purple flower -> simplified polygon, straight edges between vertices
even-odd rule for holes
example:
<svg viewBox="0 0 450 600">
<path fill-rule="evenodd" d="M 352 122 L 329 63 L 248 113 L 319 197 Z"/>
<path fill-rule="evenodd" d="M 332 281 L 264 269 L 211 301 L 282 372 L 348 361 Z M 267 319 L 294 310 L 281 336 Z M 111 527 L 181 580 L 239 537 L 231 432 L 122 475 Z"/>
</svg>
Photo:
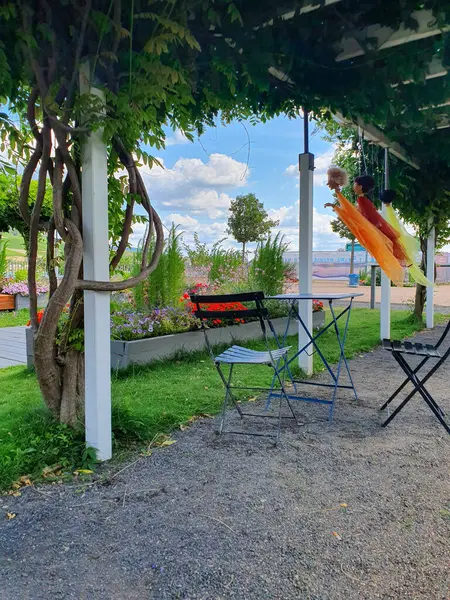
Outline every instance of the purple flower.
<svg viewBox="0 0 450 600">
<path fill-rule="evenodd" d="M 2 293 L 12 295 L 18 294 L 22 296 L 29 296 L 29 291 L 27 283 L 23 282 L 12 283 L 7 285 L 2 289 Z M 37 293 L 40 294 L 48 292 L 48 286 L 40 284 L 36 284 Z"/>
</svg>

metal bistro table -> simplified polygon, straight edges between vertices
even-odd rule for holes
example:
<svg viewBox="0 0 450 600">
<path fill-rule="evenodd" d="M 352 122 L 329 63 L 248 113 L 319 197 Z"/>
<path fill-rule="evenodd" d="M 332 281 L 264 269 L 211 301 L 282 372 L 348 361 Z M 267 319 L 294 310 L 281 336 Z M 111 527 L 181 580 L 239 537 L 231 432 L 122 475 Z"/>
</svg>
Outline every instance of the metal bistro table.
<svg viewBox="0 0 450 600">
<path fill-rule="evenodd" d="M 287 368 L 287 373 L 294 387 L 295 395 L 288 394 L 289 399 L 329 405 L 329 420 L 332 420 L 335 401 L 338 389 L 351 389 L 358 400 L 357 393 L 351 375 L 347 360 L 345 356 L 345 344 L 347 335 L 349 319 L 354 298 L 363 295 L 362 293 L 351 292 L 342 294 L 313 293 L 309 294 L 282 294 L 266 298 L 273 300 L 289 302 L 289 312 L 285 331 L 282 339 L 281 346 L 285 346 L 290 324 L 292 319 L 297 319 L 303 328 L 309 340 L 296 354 L 287 361 L 285 366 L 280 369 Z M 331 378 L 333 383 L 324 383 L 320 382 L 294 379 L 289 366 L 301 353 L 306 352 L 312 344 L 313 352 L 317 352 Z M 314 332 L 310 333 L 300 315 L 297 306 L 299 301 L 316 300 L 328 302 L 331 316 L 331 322 L 314 335 Z M 340 355 L 336 370 L 334 371 L 318 346 L 317 341 L 330 327 L 334 329 L 340 349 Z M 298 395 L 296 384 L 303 384 L 329 388 L 333 388 L 332 399 L 327 399 L 315 397 L 306 397 Z M 337 315 L 332 303 L 336 300 L 341 301 L 348 301 L 348 305 Z M 343 363 L 349 377 L 350 385 L 339 384 L 342 367 Z M 266 408 L 269 408 L 272 397 L 279 397 L 279 393 L 274 391 L 275 380 L 272 385 L 267 402 Z M 338 327 L 340 318 L 344 321 L 343 328 Z"/>
</svg>

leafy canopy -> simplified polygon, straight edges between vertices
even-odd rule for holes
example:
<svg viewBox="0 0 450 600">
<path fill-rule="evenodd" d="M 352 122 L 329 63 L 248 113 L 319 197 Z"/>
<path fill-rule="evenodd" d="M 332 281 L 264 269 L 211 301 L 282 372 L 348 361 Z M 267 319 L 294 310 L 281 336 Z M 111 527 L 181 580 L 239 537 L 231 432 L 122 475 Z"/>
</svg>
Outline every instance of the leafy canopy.
<svg viewBox="0 0 450 600">
<path fill-rule="evenodd" d="M 269 219 L 268 215 L 262 204 L 253 193 L 243 195 L 238 195 L 235 200 L 232 200 L 230 208 L 230 215 L 228 219 L 228 233 L 232 235 L 236 241 L 245 245 L 249 242 L 261 241 L 270 231 L 274 227 L 278 225 L 279 221 Z"/>
<path fill-rule="evenodd" d="M 0 173 L 0 233 L 5 233 L 11 230 L 17 230 L 24 236 L 26 232 L 26 225 L 19 211 L 18 201 L 19 195 L 19 190 L 21 178 L 14 174 L 4 173 Z M 51 189 L 47 188 L 44 200 L 42 213 L 43 219 L 49 220 L 51 215 L 52 205 Z M 33 207 L 38 185 L 37 181 L 32 181 L 30 187 L 30 193 L 28 201 L 31 211 Z"/>
</svg>

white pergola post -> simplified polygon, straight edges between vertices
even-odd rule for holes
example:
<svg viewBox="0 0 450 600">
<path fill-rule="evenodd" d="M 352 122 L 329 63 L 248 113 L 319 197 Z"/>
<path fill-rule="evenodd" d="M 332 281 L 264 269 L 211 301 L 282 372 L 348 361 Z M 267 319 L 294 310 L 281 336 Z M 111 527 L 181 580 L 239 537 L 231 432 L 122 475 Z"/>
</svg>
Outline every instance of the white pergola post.
<svg viewBox="0 0 450 600">
<path fill-rule="evenodd" d="M 390 330 L 391 320 L 391 283 L 389 278 L 381 271 L 381 294 L 380 317 L 380 339 L 390 339 L 391 334 Z M 388 189 L 389 185 L 389 170 L 388 149 L 385 147 L 385 189 Z M 383 204 L 382 212 L 385 216 L 386 208 Z"/>
<path fill-rule="evenodd" d="M 299 155 L 300 187 L 299 214 L 299 259 L 298 263 L 299 283 L 299 294 L 312 294 L 313 230 L 313 183 L 314 155 L 309 152 L 308 133 L 308 114 L 305 110 L 304 119 L 304 153 Z M 299 314 L 309 331 L 312 332 L 312 300 L 301 300 L 299 304 Z M 308 354 L 304 352 L 299 355 L 299 366 L 307 375 L 311 375 L 313 371 L 313 357 L 308 355 L 312 350 L 312 346 L 308 350 Z M 298 339 L 299 349 L 303 348 L 308 342 L 309 338 L 299 322 L 299 334 Z"/>
<path fill-rule="evenodd" d="M 430 229 L 427 241 L 427 259 L 426 264 L 427 278 L 434 283 L 435 279 L 435 230 L 432 219 L 430 219 Z M 426 328 L 434 328 L 434 289 L 432 286 L 428 286 L 426 292 Z"/>
<path fill-rule="evenodd" d="M 110 296 L 109 292 L 84 291 L 85 360 L 85 421 L 87 445 L 96 448 L 98 460 L 109 460 L 112 454 L 111 418 L 110 324 Z M 84 243 L 84 278 L 92 280 L 109 281 L 109 241 L 108 218 L 107 157 L 107 148 L 102 138 L 102 130 L 97 130 L 90 134 L 82 150 L 83 239 Z M 90 86 L 88 65 L 85 65 L 80 74 L 80 85 L 82 93 L 90 93 L 104 100 L 104 94 L 100 89 Z"/>
</svg>

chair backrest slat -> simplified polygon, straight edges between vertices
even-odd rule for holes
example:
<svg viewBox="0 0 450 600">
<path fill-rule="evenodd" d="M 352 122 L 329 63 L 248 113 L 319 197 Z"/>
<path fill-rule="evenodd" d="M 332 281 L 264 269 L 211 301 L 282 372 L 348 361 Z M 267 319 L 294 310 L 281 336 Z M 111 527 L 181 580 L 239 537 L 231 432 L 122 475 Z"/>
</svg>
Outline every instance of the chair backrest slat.
<svg viewBox="0 0 450 600">
<path fill-rule="evenodd" d="M 266 324 L 267 323 L 277 347 L 281 347 L 279 339 L 271 321 L 267 308 L 264 307 L 264 293 L 259 291 L 257 292 L 249 292 L 234 294 L 210 295 L 193 295 L 189 298 L 194 306 L 193 313 L 197 318 L 201 319 L 201 324 L 207 347 L 213 361 L 215 361 L 213 349 L 208 337 L 208 333 L 209 329 L 206 325 L 206 321 L 217 319 L 226 320 L 244 320 L 257 318 L 259 322 L 266 348 L 272 360 L 272 351 L 270 346 Z M 245 357 L 245 349 L 240 351 Z M 247 305 L 253 303 L 252 307 Z M 245 307 L 242 303 L 246 303 Z"/>
<path fill-rule="evenodd" d="M 246 292 L 244 293 L 229 294 L 213 295 L 192 295 L 190 300 L 194 303 L 198 304 L 221 303 L 244 302 L 255 302 L 264 299 L 264 292 Z"/>
<path fill-rule="evenodd" d="M 253 318 L 263 316 L 267 316 L 267 309 L 263 308 L 261 309 L 231 310 L 194 310 L 194 313 L 197 318 L 204 319 L 238 319 Z"/>
<path fill-rule="evenodd" d="M 244 292 L 246 293 L 214 295 L 191 295 L 191 301 L 194 305 L 194 314 L 197 318 L 204 319 L 235 319 L 256 318 L 263 319 L 268 316 L 268 312 L 262 303 L 264 296 L 264 292 Z M 243 302 L 250 303 L 254 303 L 254 306 L 247 308 L 243 306 Z"/>
</svg>

